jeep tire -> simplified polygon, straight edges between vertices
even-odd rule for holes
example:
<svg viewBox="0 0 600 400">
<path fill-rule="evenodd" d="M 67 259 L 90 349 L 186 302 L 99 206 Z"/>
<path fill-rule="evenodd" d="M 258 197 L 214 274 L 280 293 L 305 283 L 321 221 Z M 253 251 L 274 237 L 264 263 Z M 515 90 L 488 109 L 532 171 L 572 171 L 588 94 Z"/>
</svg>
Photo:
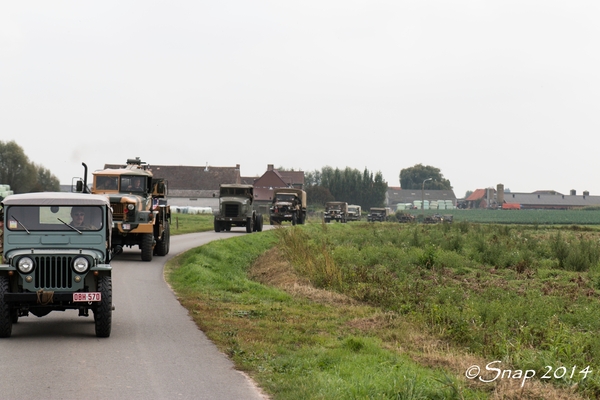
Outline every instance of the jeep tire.
<svg viewBox="0 0 600 400">
<path fill-rule="evenodd" d="M 5 293 L 9 293 L 9 282 L 8 277 L 4 276 L 0 276 L 0 338 L 7 338 L 11 336 L 12 330 L 13 318 L 12 320 L 11 310 L 7 302 L 5 302 L 4 297 Z"/>
<path fill-rule="evenodd" d="M 112 281 L 110 276 L 100 276 L 98 279 L 98 290 L 101 294 L 101 300 L 94 311 L 95 332 L 97 337 L 101 337 L 105 338 L 110 336 L 111 331 L 112 313 Z"/>
</svg>

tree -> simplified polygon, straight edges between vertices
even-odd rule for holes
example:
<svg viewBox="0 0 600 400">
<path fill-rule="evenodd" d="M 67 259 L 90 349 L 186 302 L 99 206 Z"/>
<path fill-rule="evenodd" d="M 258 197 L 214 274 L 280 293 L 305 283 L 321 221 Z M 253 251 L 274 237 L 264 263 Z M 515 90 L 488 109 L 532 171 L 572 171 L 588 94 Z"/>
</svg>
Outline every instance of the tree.
<svg viewBox="0 0 600 400">
<path fill-rule="evenodd" d="M 379 206 L 383 206 L 387 189 L 387 184 L 383 179 L 381 172 L 374 175 L 366 169 L 362 173 L 358 170 L 347 167 L 343 170 L 327 166 L 322 168 L 321 172 L 315 171 L 309 175 L 309 183 L 318 180 L 321 186 L 329 190 L 334 199 L 340 201 L 344 201 L 350 204 L 356 204 L 366 209 Z M 307 194 L 310 202 L 314 201 L 308 194 L 308 187 Z"/>
<path fill-rule="evenodd" d="M 422 164 L 418 164 L 412 167 L 400 170 L 400 184 L 403 189 L 422 189 L 423 182 L 427 179 L 432 178 L 427 184 L 428 189 L 441 190 L 451 190 L 452 188 L 450 181 L 444 178 L 439 169 L 432 166 L 423 166 Z"/>
<path fill-rule="evenodd" d="M 50 173 L 46 168 L 31 163 L 21 147 L 15 141 L 5 142 L 0 141 L 0 183 L 10 185 L 12 191 L 16 193 L 22 193 L 36 191 L 59 191 L 59 183 L 58 178 Z"/>
<path fill-rule="evenodd" d="M 52 174 L 49 170 L 44 167 L 39 165 L 33 164 L 37 171 L 37 180 L 35 184 L 31 190 L 32 192 L 53 191 L 60 191 L 60 183 L 57 177 Z"/>
<path fill-rule="evenodd" d="M 326 202 L 334 201 L 335 199 L 328 189 L 322 186 L 318 185 L 311 186 L 306 187 L 307 198 L 310 202 L 311 205 L 315 205 L 324 206 Z"/>
</svg>

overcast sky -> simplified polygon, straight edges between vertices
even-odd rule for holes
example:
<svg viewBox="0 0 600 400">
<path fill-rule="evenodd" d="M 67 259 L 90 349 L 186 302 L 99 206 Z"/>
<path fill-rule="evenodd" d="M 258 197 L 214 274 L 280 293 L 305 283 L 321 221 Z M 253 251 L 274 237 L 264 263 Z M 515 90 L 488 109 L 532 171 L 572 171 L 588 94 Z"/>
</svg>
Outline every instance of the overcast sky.
<svg viewBox="0 0 600 400">
<path fill-rule="evenodd" d="M 596 1 L 295 1 L 68 1 L 0 1 L 0 141 L 16 141 L 32 161 L 47 168 L 65 184 L 82 174 L 82 161 L 93 170 L 137 156 L 150 164 L 230 167 L 240 163 L 242 176 L 262 176 L 268 164 L 312 172 L 326 166 L 381 172 L 390 186 L 399 186 L 399 170 L 421 164 L 438 167 L 460 198 L 468 191 L 503 184 L 514 193 L 546 189 L 600 195 L 600 50 L 600 4 Z"/>
</svg>

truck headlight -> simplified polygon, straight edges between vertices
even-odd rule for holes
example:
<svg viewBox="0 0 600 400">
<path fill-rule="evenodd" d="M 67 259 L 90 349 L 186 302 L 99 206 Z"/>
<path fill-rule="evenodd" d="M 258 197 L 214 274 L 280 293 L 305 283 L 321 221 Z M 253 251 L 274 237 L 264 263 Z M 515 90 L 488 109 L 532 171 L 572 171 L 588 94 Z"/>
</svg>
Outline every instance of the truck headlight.
<svg viewBox="0 0 600 400">
<path fill-rule="evenodd" d="M 127 209 L 131 211 L 134 210 L 135 206 L 135 205 L 130 203 L 130 204 L 127 205 Z"/>
<path fill-rule="evenodd" d="M 73 262 L 73 268 L 77 273 L 81 274 L 87 271 L 87 270 L 89 266 L 89 261 L 84 257 L 77 257 Z"/>
<path fill-rule="evenodd" d="M 31 258 L 27 257 L 23 257 L 19 259 L 17 266 L 18 270 L 22 273 L 26 274 L 31 272 L 34 268 L 34 262 Z"/>
</svg>

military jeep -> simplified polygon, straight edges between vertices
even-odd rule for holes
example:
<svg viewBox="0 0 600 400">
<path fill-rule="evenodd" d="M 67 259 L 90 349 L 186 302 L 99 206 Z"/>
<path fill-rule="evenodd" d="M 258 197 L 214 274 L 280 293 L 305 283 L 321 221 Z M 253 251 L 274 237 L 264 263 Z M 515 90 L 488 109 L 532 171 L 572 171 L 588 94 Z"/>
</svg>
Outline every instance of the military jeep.
<svg viewBox="0 0 600 400">
<path fill-rule="evenodd" d="M 94 316 L 96 337 L 110 337 L 112 313 L 111 246 L 112 215 L 109 201 L 105 196 L 77 193 L 54 193 L 44 192 L 12 195 L 3 200 L 4 244 L 0 265 L 0 337 L 11 337 L 12 326 L 20 318 L 32 314 L 40 318 L 54 311 L 76 310 L 83 317 L 88 317 L 90 309 Z"/>
</svg>

